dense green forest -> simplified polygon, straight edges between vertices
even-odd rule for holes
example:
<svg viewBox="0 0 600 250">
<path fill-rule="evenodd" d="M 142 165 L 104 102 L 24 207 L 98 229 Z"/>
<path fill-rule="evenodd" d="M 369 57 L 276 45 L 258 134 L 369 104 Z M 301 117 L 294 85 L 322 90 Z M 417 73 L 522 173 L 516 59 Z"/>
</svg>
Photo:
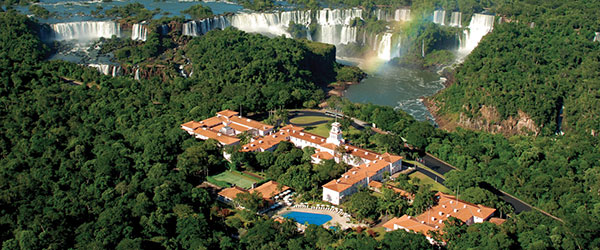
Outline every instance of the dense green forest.
<svg viewBox="0 0 600 250">
<path fill-rule="evenodd" d="M 477 48 L 473 51 L 456 71 L 454 83 L 433 99 L 441 109 L 438 113 L 450 120 L 460 123 L 459 113 L 478 119 L 485 119 L 492 124 L 499 124 L 510 117 L 517 118 L 520 110 L 530 117 L 543 135 L 550 135 L 561 130 L 568 134 L 573 133 L 597 135 L 600 130 L 600 76 L 598 72 L 600 64 L 600 43 L 593 42 L 594 32 L 600 30 L 600 23 L 593 17 L 600 5 L 597 1 L 545 1 L 541 4 L 536 1 L 521 1 L 517 3 L 499 3 L 496 9 L 504 20 L 511 22 L 496 25 L 493 32 L 487 35 Z M 492 115 L 482 114 L 484 106 L 493 108 Z M 561 128 L 559 115 L 564 106 Z"/>
</svg>

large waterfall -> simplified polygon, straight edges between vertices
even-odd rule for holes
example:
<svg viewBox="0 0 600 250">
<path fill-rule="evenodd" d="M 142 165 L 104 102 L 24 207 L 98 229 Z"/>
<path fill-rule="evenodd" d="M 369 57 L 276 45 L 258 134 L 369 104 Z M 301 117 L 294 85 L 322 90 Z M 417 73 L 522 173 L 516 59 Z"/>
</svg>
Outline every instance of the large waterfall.
<svg viewBox="0 0 600 250">
<path fill-rule="evenodd" d="M 134 40 L 146 41 L 147 33 L 147 29 L 146 25 L 142 24 L 133 24 L 132 30 L 132 34 L 131 39 Z"/>
<path fill-rule="evenodd" d="M 399 57 L 399 52 L 401 45 L 401 41 L 399 37 L 397 41 L 393 40 L 393 33 L 385 33 L 382 35 L 377 35 L 375 41 L 374 39 L 375 44 L 373 46 L 374 49 L 378 58 L 382 60 L 388 61 L 395 57 Z"/>
<path fill-rule="evenodd" d="M 102 73 L 106 75 L 109 75 L 114 77 L 120 75 L 121 73 L 121 67 L 116 65 L 100 64 L 88 64 L 89 67 L 91 67 L 95 68 Z"/>
<path fill-rule="evenodd" d="M 433 18 L 433 22 L 437 24 L 444 25 L 445 25 L 445 19 L 446 11 L 444 10 L 435 10 L 434 13 Z"/>
<path fill-rule="evenodd" d="M 183 35 L 192 36 L 199 36 L 205 34 L 209 31 L 215 29 L 224 29 L 230 26 L 229 22 L 226 18 L 222 16 L 217 16 L 219 17 L 207 18 L 205 19 L 192 21 L 184 23 L 182 33 Z"/>
<path fill-rule="evenodd" d="M 50 40 L 54 40 L 58 41 L 63 40 L 92 40 L 97 39 L 102 37 L 109 38 L 113 36 L 113 35 L 120 36 L 120 27 L 117 23 L 110 21 L 83 21 L 81 22 L 58 23 L 50 25 L 53 31 L 53 33 Z"/>
<path fill-rule="evenodd" d="M 464 31 L 464 37 L 461 42 L 459 51 L 463 54 L 467 54 L 471 52 L 478 44 L 481 39 L 488 33 L 492 31 L 494 22 L 494 15 L 478 14 L 474 14 L 469 25 L 467 30 Z"/>
<path fill-rule="evenodd" d="M 317 23 L 317 30 L 314 36 L 307 35 L 313 40 L 336 45 L 356 42 L 358 29 L 349 25 L 353 19 L 362 17 L 362 9 L 347 9 L 343 10 L 337 9 L 323 9 L 313 13 L 310 11 L 290 11 L 271 13 L 245 13 L 237 14 L 231 17 L 231 26 L 247 32 L 252 32 L 279 36 L 280 35 L 291 36 L 288 32 L 289 24 L 294 23 L 302 25 L 306 27 L 313 23 Z"/>
<path fill-rule="evenodd" d="M 315 36 L 313 40 L 316 41 L 336 45 L 353 43 L 356 42 L 357 34 L 358 30 L 356 27 L 352 27 L 345 25 L 325 25 L 319 27 L 317 36 Z"/>
<path fill-rule="evenodd" d="M 410 21 L 411 18 L 410 13 L 410 9 L 397 9 L 395 12 L 395 14 L 394 19 L 397 21 Z"/>
<path fill-rule="evenodd" d="M 362 9 L 358 9 L 354 8 L 355 9 L 343 9 L 345 10 L 337 9 L 323 9 L 318 11 L 316 17 L 318 25 L 349 25 L 352 20 L 356 18 L 362 18 Z"/>
<path fill-rule="evenodd" d="M 384 9 L 377 9 L 373 11 L 373 14 L 376 18 L 378 20 L 390 21 L 394 21 L 395 19 L 395 13 L 390 13 Z"/>
<path fill-rule="evenodd" d="M 290 21 L 295 21 L 293 20 L 288 20 L 287 23 L 282 22 L 281 13 L 243 13 L 235 15 L 231 18 L 231 25 L 239 29 L 247 32 L 267 34 L 274 35 L 278 36 L 283 35 L 290 37 L 289 33 L 287 32 L 287 28 Z"/>
<path fill-rule="evenodd" d="M 453 27 L 461 27 L 462 12 L 452 12 L 450 24 L 449 25 Z"/>
<path fill-rule="evenodd" d="M 389 11 L 384 9 L 377 9 L 372 12 L 374 16 L 375 16 L 377 20 L 390 21 L 409 21 L 410 19 L 410 9 L 397 9 L 393 11 Z"/>
</svg>

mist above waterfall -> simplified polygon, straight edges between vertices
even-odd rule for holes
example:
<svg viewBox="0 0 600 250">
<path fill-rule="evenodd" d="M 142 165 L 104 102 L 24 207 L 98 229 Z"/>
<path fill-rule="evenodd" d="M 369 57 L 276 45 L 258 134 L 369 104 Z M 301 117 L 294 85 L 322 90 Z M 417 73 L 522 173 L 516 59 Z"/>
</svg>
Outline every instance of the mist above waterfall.
<svg viewBox="0 0 600 250">
<path fill-rule="evenodd" d="M 462 54 L 469 54 L 478 44 L 483 37 L 488 33 L 492 31 L 494 22 L 494 15 L 478 14 L 474 14 L 468 27 L 469 28 L 464 30 L 464 37 L 461 42 L 459 52 Z"/>
<path fill-rule="evenodd" d="M 116 23 L 112 21 L 84 21 L 80 22 L 58 23 L 51 25 L 52 33 L 49 40 L 55 41 L 68 40 L 74 40 L 89 41 L 101 38 L 109 38 L 113 36 L 120 36 L 120 26 Z"/>
</svg>

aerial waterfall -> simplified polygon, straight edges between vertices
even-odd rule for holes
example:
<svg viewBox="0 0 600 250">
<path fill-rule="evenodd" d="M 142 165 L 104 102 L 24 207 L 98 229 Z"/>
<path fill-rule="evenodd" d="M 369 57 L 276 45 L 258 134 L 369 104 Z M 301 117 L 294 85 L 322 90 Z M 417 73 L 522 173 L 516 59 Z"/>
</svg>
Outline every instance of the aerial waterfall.
<svg viewBox="0 0 600 250">
<path fill-rule="evenodd" d="M 315 35 L 306 35 L 312 40 L 336 45 L 356 42 L 358 28 L 350 26 L 350 22 L 355 18 L 361 18 L 362 14 L 362 9 L 347 9 L 343 10 L 337 9 L 324 9 L 314 12 L 309 11 L 289 11 L 274 13 L 241 13 L 230 17 L 230 22 L 232 26 L 244 31 L 278 36 L 283 35 L 288 37 L 292 36 L 287 31 L 290 23 L 300 24 L 307 27 L 314 22 L 317 24 L 317 30 Z"/>
<path fill-rule="evenodd" d="M 94 40 L 102 37 L 105 38 L 109 38 L 113 36 L 113 35 L 120 36 L 120 25 L 112 21 L 83 21 L 81 22 L 57 23 L 51 25 L 53 33 L 51 36 L 50 40 L 58 41 L 63 40 Z"/>
<path fill-rule="evenodd" d="M 132 34 L 131 39 L 134 40 L 146 41 L 147 33 L 147 27 L 143 24 L 133 24 L 132 30 Z"/>
<path fill-rule="evenodd" d="M 318 30 L 318 34 L 315 38 L 314 41 L 336 45 L 346 44 L 353 43 L 357 42 L 356 37 L 357 39 L 358 27 L 352 27 L 344 25 L 325 25 L 320 27 Z"/>
<path fill-rule="evenodd" d="M 444 25 L 445 25 L 445 19 L 446 11 L 444 10 L 435 10 L 434 13 L 433 18 L 433 22 L 437 24 Z"/>
<path fill-rule="evenodd" d="M 112 65 L 100 64 L 88 64 L 89 67 L 91 67 L 95 68 L 100 72 L 106 75 L 109 75 L 110 73 L 110 66 Z"/>
<path fill-rule="evenodd" d="M 394 19 L 397 21 L 410 21 L 411 17 L 410 16 L 410 9 L 397 9 L 395 12 Z"/>
<path fill-rule="evenodd" d="M 352 20 L 356 18 L 362 18 L 362 9 L 352 8 L 354 9 L 343 9 L 345 10 L 337 9 L 323 9 L 318 11 L 316 17 L 318 25 L 349 25 Z"/>
<path fill-rule="evenodd" d="M 230 26 L 230 22 L 226 18 L 222 16 L 217 16 L 219 17 L 208 18 L 200 20 L 196 20 L 187 22 L 183 24 L 182 34 L 188 36 L 198 36 L 206 34 L 209 31 L 215 29 L 224 29 Z"/>
<path fill-rule="evenodd" d="M 481 39 L 488 33 L 492 31 L 494 22 L 494 15 L 478 14 L 474 14 L 469 25 L 467 30 L 464 31 L 464 37 L 465 38 L 461 39 L 459 52 L 463 54 L 467 54 L 471 52 L 478 44 Z"/>
<path fill-rule="evenodd" d="M 452 12 L 450 24 L 449 25 L 453 27 L 461 27 L 462 12 Z"/>
<path fill-rule="evenodd" d="M 593 42 L 597 42 L 600 41 L 600 32 L 595 32 L 595 36 L 593 40 Z"/>
<path fill-rule="evenodd" d="M 101 64 L 88 64 L 89 67 L 92 67 L 97 69 L 97 70 L 105 75 L 109 75 L 115 77 L 121 74 L 121 67 L 117 65 Z"/>
<path fill-rule="evenodd" d="M 400 39 L 396 42 L 393 41 L 393 33 L 385 33 L 382 35 L 377 35 L 375 40 L 375 44 L 373 47 L 376 53 L 377 57 L 382 60 L 387 61 L 391 60 L 392 58 L 399 57 L 399 50 L 401 46 Z"/>
<path fill-rule="evenodd" d="M 274 35 L 278 36 L 283 35 L 287 37 L 291 37 L 287 31 L 288 24 L 291 19 L 286 23 L 283 23 L 280 17 L 281 13 L 243 13 L 235 15 L 231 18 L 231 24 L 232 26 L 244 31 L 254 33 L 258 33 Z"/>
</svg>

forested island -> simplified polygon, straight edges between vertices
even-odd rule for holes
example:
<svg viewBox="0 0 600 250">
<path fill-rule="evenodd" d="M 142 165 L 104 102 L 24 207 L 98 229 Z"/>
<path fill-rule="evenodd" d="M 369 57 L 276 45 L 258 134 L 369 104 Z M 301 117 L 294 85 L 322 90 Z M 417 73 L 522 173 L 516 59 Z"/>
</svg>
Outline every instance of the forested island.
<svg viewBox="0 0 600 250">
<path fill-rule="evenodd" d="M 431 249 L 600 249 L 600 145 L 598 140 L 600 100 L 600 43 L 593 36 L 600 28 L 594 18 L 599 3 L 587 1 L 494 1 L 483 3 L 468 1 L 331 1 L 327 3 L 370 9 L 375 6 L 456 9 L 468 16 L 488 8 L 504 19 L 463 62 L 446 72 L 451 76 L 447 88 L 427 100 L 441 128 L 392 107 L 354 103 L 342 98 L 326 96 L 325 91 L 332 82 L 360 81 L 364 75 L 358 68 L 343 66 L 335 61 L 337 47 L 300 38 L 270 37 L 229 28 L 212 30 L 197 37 L 187 37 L 174 27 L 182 25 L 182 18 L 148 19 L 157 14 L 136 5 L 104 12 L 129 24 L 146 20 L 150 31 L 143 42 L 115 37 L 102 39 L 96 44 L 102 53 L 112 55 L 128 74 L 112 77 L 92 68 L 59 60 L 48 60 L 56 45 L 42 40 L 45 25 L 10 9 L 0 11 L 0 104 L 0 217 L 0 240 L 3 249 Z M 496 208 L 507 221 L 499 225 L 487 222 L 468 225 L 458 220 L 447 220 L 441 234 L 431 236 L 443 244 L 432 244 L 423 234 L 397 230 L 385 233 L 365 226 L 345 230 L 309 225 L 301 232 L 292 220 L 277 222 L 268 216 L 255 214 L 253 197 L 246 197 L 244 211 L 219 202 L 205 181 L 222 172 L 252 173 L 293 188 L 304 202 L 313 202 L 320 194 L 320 186 L 344 172 L 348 166 L 331 160 L 311 165 L 310 152 L 283 142 L 274 152 L 241 153 L 237 147 L 224 149 L 233 155 L 229 162 L 222 155 L 223 148 L 214 140 L 200 141 L 181 131 L 180 123 L 212 117 L 218 111 L 230 109 L 260 118 L 276 127 L 288 122 L 288 110 L 317 108 L 324 100 L 331 109 L 343 114 L 339 119 L 348 141 L 365 149 L 396 154 L 409 161 L 419 159 L 429 153 L 459 168 L 444 175 L 444 186 L 465 201 Z M 410 203 L 390 190 L 377 193 L 363 190 L 351 198 L 344 208 L 369 226 L 391 216 L 417 215 L 435 204 L 436 187 L 400 176 L 394 184 L 416 196 Z M 453 30 L 424 23 L 413 26 L 423 44 L 391 64 L 401 67 L 413 62 L 427 67 L 427 57 L 419 56 L 428 44 L 428 52 L 446 62 L 448 47 L 435 41 Z M 554 216 L 547 216 L 534 209 L 517 213 L 487 187 L 505 191 Z M 196 18 L 214 17 L 209 8 L 193 7 L 187 12 Z M 351 117 L 377 127 L 353 131 Z M 243 3 L 271 10 L 272 1 Z M 306 8 L 317 8 L 315 1 L 305 1 Z M 38 16 L 48 12 L 33 7 Z M 138 70 L 142 77 L 131 77 Z"/>
</svg>

